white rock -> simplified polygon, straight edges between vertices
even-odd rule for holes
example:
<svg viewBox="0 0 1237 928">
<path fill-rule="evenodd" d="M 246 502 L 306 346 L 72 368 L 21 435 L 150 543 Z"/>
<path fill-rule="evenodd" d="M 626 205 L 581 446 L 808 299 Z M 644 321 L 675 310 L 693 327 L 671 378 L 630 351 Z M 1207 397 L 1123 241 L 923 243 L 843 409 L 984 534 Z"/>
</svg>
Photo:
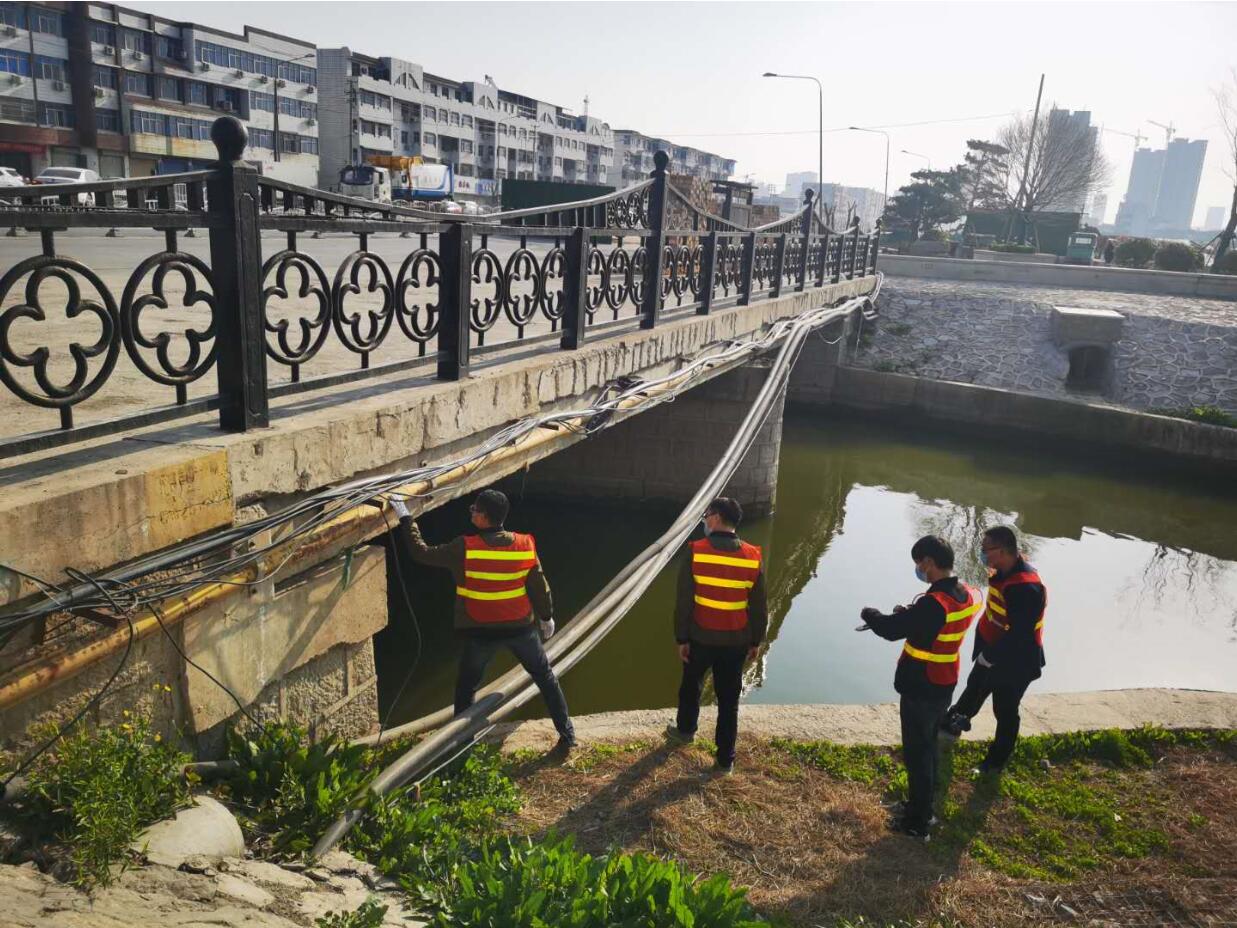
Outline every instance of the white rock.
<svg viewBox="0 0 1237 928">
<path fill-rule="evenodd" d="M 269 892 L 231 873 L 219 875 L 216 882 L 219 893 L 230 898 L 253 906 L 257 908 L 263 908 L 272 903 L 275 897 Z"/>
<path fill-rule="evenodd" d="M 240 857 L 244 851 L 244 839 L 237 820 L 228 809 L 209 795 L 195 796 L 195 805 L 178 813 L 174 818 L 152 825 L 140 834 L 132 846 L 134 850 L 145 853 L 150 862 L 174 868 L 178 867 L 189 857 L 204 857 L 216 863 L 226 857 Z"/>
</svg>

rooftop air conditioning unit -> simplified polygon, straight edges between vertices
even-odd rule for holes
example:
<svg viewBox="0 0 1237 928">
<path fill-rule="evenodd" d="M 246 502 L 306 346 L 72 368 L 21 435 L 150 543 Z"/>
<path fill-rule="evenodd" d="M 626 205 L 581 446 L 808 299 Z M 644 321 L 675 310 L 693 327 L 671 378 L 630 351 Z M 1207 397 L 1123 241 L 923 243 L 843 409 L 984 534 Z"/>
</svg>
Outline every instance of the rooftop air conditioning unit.
<svg viewBox="0 0 1237 928">
<path fill-rule="evenodd" d="M 22 80 L 21 76 L 17 74 L 9 74 L 9 83 L 15 85 L 20 84 Z"/>
<path fill-rule="evenodd" d="M 133 60 L 139 61 L 144 60 L 144 54 L 140 51 L 134 50 L 132 53 Z"/>
<path fill-rule="evenodd" d="M 269 78 L 266 74 L 261 74 L 258 78 L 259 83 L 265 84 L 269 82 Z"/>
<path fill-rule="evenodd" d="M 313 85 L 308 85 L 305 92 L 308 94 L 312 94 L 316 93 L 317 88 Z"/>
<path fill-rule="evenodd" d="M 107 56 L 114 56 L 115 52 L 114 46 L 109 45 L 105 45 L 103 48 L 102 53 Z"/>
<path fill-rule="evenodd" d="M 238 68 L 233 71 L 235 77 L 242 78 L 246 75 L 243 69 Z"/>
<path fill-rule="evenodd" d="M 205 61 L 201 61 L 198 66 L 199 70 L 205 72 L 210 70 L 210 64 Z"/>
<path fill-rule="evenodd" d="M 17 35 L 17 27 L 13 25 L 6 25 L 4 29 L 4 34 L 7 36 L 13 36 Z"/>
<path fill-rule="evenodd" d="M 305 120 L 305 125 L 310 126 L 316 125 L 316 119 L 313 117 L 307 117 Z"/>
<path fill-rule="evenodd" d="M 276 79 L 276 88 L 282 88 L 286 85 L 286 81 L 282 79 Z"/>
</svg>

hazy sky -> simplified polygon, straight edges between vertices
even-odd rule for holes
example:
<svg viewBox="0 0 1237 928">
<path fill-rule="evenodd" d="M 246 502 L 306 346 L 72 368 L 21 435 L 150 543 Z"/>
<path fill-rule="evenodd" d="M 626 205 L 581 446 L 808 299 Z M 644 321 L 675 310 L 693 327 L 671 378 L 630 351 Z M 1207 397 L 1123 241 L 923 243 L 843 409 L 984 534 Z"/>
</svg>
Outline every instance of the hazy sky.
<svg viewBox="0 0 1237 928">
<path fill-rule="evenodd" d="M 598 3 L 134 2 L 133 7 L 236 31 L 245 23 L 329 46 L 343 45 L 370 55 L 392 55 L 421 63 L 430 71 L 463 80 L 492 75 L 500 87 L 580 110 L 587 93 L 591 112 L 618 128 L 635 128 L 738 159 L 738 175 L 781 185 L 788 171 L 814 170 L 817 163 L 817 94 L 812 82 L 762 79 L 765 70 L 816 75 L 825 83 L 825 129 L 855 125 L 886 127 L 891 135 L 890 192 L 925 162 L 900 150 L 919 152 L 940 168 L 961 160 L 965 138 L 992 138 L 1006 113 L 1033 108 L 1039 73 L 1046 73 L 1044 103 L 1092 111 L 1092 123 L 1143 136 L 1162 147 L 1165 133 L 1148 122 L 1173 123 L 1181 136 L 1210 139 L 1194 220 L 1200 224 L 1208 206 L 1229 204 L 1233 184 L 1222 171 L 1229 157 L 1219 133 L 1212 92 L 1237 64 L 1237 3 Z M 825 134 L 825 176 L 828 181 L 882 188 L 885 140 L 878 135 L 837 130 Z M 1135 140 L 1103 132 L 1103 146 L 1113 164 L 1107 215 L 1111 221 L 1126 184 Z"/>
</svg>

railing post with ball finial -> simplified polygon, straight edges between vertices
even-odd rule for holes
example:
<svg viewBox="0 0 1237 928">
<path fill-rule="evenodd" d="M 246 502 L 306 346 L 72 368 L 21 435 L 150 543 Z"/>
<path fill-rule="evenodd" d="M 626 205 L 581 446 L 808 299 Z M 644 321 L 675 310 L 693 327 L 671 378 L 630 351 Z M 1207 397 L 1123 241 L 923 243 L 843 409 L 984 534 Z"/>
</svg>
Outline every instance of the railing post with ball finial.
<svg viewBox="0 0 1237 928">
<path fill-rule="evenodd" d="M 257 169 L 241 159 L 249 138 L 244 123 L 232 116 L 222 116 L 213 123 L 210 134 L 219 155 L 207 184 L 212 287 L 214 295 L 216 361 L 220 403 L 220 426 L 226 431 L 238 432 L 269 425 L 269 413 L 261 286 L 262 266 L 259 224 L 259 190 Z"/>
</svg>

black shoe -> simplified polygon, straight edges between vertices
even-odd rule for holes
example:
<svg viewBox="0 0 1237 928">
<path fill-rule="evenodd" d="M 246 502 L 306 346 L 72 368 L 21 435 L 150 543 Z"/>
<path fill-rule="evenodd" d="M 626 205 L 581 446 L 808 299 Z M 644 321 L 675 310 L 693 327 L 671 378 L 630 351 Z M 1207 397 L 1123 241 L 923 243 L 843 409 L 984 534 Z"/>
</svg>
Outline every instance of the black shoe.
<svg viewBox="0 0 1237 928">
<path fill-rule="evenodd" d="M 939 822 L 934 815 L 926 824 L 921 822 L 910 820 L 904 816 L 890 820 L 888 825 L 889 831 L 924 841 L 930 840 L 930 830 Z"/>
<path fill-rule="evenodd" d="M 963 733 L 971 730 L 971 723 L 970 719 L 959 713 L 949 713 L 942 722 L 940 728 L 940 733 L 946 737 L 956 739 L 960 737 Z"/>
<path fill-rule="evenodd" d="M 695 733 L 687 733 L 683 732 L 678 728 L 677 724 L 671 723 L 665 728 L 665 737 L 671 741 L 683 744 L 689 744 L 693 742 L 695 738 Z"/>
<path fill-rule="evenodd" d="M 578 747 L 578 742 L 573 732 L 569 734 L 561 734 L 555 746 L 554 751 L 558 753 L 568 753 Z"/>
<path fill-rule="evenodd" d="M 730 776 L 734 770 L 734 761 L 724 762 L 719 760 L 715 762 L 713 770 L 715 775 L 725 777 Z"/>
</svg>

